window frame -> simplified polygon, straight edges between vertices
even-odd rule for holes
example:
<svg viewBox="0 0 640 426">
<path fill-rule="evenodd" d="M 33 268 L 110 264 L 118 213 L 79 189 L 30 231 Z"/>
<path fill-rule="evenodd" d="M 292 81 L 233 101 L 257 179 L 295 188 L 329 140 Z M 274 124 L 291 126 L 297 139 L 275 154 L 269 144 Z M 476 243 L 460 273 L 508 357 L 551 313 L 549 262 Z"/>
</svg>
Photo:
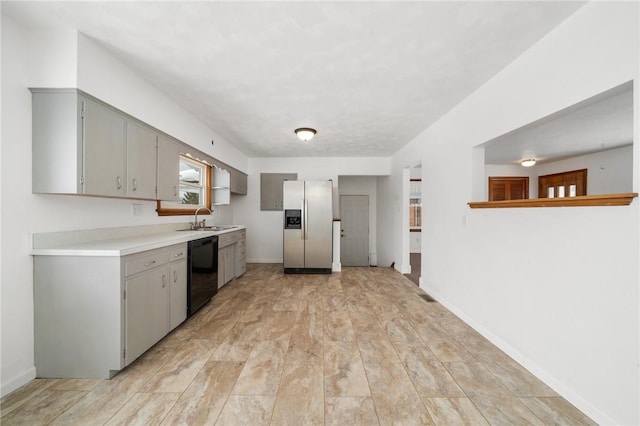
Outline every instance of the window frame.
<svg viewBox="0 0 640 426">
<path fill-rule="evenodd" d="M 212 211 L 212 166 L 205 161 L 191 156 L 191 155 L 180 153 L 180 160 L 186 160 L 190 162 L 196 163 L 202 166 L 204 174 L 203 181 L 203 194 L 204 202 L 198 205 L 180 204 L 176 202 L 157 200 L 157 207 L 156 209 L 158 216 L 169 216 L 194 215 L 197 209 L 205 207 Z"/>
</svg>

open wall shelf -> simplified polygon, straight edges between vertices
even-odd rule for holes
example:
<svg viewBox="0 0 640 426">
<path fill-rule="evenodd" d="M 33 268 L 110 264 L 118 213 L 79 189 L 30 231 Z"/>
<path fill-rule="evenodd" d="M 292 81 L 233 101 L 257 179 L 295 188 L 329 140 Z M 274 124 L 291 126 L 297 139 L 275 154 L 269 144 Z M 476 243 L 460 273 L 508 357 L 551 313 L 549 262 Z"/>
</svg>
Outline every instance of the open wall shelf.
<svg viewBox="0 0 640 426">
<path fill-rule="evenodd" d="M 544 198 L 515 200 L 497 201 L 473 202 L 467 203 L 470 208 L 507 208 L 530 207 L 556 207 L 601 206 L 614 206 L 629 205 L 638 194 L 636 193 L 620 193 L 618 194 L 606 194 L 556 198 Z"/>
</svg>

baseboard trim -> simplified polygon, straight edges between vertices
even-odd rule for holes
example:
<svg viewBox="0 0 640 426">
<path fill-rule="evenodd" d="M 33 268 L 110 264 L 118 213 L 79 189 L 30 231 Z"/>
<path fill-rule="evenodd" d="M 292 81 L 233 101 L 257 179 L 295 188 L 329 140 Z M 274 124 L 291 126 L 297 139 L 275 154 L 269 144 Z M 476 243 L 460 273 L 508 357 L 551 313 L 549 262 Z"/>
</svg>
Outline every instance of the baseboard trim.
<svg viewBox="0 0 640 426">
<path fill-rule="evenodd" d="M 32 380 L 36 378 L 36 370 L 34 366 L 23 373 L 17 376 L 5 383 L 2 383 L 1 387 L 0 396 L 3 397 L 7 395 L 30 382 Z"/>
</svg>

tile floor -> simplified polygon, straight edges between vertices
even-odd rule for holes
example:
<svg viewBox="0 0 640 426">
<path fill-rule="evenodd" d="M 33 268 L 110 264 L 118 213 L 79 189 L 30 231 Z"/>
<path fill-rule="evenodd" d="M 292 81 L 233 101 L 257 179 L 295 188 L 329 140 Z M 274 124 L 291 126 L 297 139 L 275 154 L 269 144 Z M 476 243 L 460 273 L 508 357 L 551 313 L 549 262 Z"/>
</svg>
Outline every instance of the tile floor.
<svg viewBox="0 0 640 426">
<path fill-rule="evenodd" d="M 591 420 L 439 304 L 420 299 L 421 290 L 405 277 L 390 268 L 349 268 L 331 275 L 282 275 L 281 265 L 252 264 L 245 275 L 223 288 L 213 301 L 111 380 L 35 380 L 1 400 L 2 425 L 104 425 L 136 424 L 237 425 L 325 425 L 426 424 L 447 425 L 514 424 L 594 424 Z"/>
</svg>

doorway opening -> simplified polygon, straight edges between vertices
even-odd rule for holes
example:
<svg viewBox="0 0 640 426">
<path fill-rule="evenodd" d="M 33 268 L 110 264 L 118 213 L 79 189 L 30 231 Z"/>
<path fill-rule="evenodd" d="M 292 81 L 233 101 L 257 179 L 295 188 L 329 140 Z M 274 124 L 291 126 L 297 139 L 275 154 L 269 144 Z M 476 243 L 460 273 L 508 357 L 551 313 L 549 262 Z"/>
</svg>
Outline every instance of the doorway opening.
<svg viewBox="0 0 640 426">
<path fill-rule="evenodd" d="M 421 262 L 421 236 L 423 216 L 422 205 L 422 168 L 420 163 L 408 168 L 408 173 L 403 174 L 408 181 L 408 185 L 402 185 L 407 189 L 405 197 L 405 202 L 408 206 L 408 219 L 407 228 L 403 233 L 408 239 L 408 244 L 403 245 L 409 252 L 405 254 L 409 264 L 408 272 L 404 273 L 409 279 L 417 285 L 420 285 L 420 280 L 422 267 Z"/>
</svg>

